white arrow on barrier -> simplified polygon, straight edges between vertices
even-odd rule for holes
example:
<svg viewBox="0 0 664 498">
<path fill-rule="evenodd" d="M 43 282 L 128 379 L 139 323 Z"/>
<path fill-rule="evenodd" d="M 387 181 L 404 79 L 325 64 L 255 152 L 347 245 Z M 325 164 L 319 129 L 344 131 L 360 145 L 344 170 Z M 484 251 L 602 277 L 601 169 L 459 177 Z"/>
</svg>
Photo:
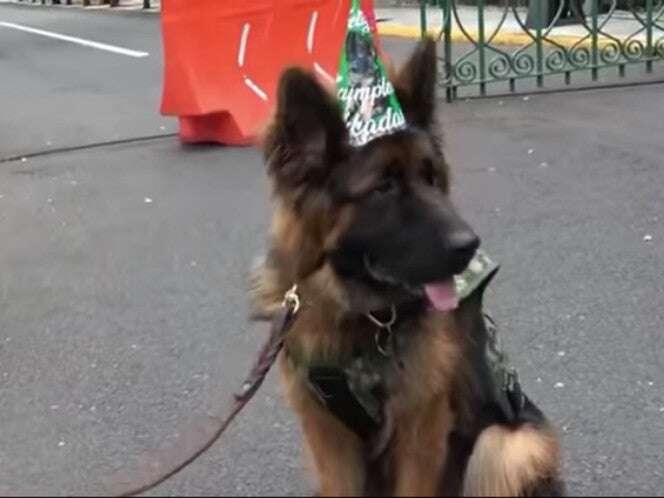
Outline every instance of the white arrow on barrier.
<svg viewBox="0 0 664 498">
<path fill-rule="evenodd" d="M 245 23 L 242 30 L 238 51 L 237 60 L 238 66 L 240 69 L 244 68 L 249 37 L 251 31 L 251 27 L 250 23 Z M 243 80 L 246 86 L 257 96 L 264 101 L 268 101 L 269 98 L 266 92 L 262 89 L 245 74 L 243 74 Z"/>
<path fill-rule="evenodd" d="M 307 48 L 309 53 L 312 54 L 313 52 L 315 37 L 316 28 L 319 15 L 318 11 L 314 11 L 310 19 L 307 40 Z"/>
</svg>

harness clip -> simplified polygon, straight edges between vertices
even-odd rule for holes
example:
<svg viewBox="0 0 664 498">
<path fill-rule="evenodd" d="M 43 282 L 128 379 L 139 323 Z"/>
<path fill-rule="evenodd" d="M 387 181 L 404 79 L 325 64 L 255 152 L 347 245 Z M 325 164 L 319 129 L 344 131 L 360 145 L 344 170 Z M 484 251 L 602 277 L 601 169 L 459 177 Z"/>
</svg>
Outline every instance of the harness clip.
<svg viewBox="0 0 664 498">
<path fill-rule="evenodd" d="M 291 313 L 296 314 L 299 310 L 301 306 L 300 298 L 298 292 L 298 287 L 296 283 L 294 286 L 285 293 L 283 301 L 282 306 L 289 309 Z"/>
</svg>

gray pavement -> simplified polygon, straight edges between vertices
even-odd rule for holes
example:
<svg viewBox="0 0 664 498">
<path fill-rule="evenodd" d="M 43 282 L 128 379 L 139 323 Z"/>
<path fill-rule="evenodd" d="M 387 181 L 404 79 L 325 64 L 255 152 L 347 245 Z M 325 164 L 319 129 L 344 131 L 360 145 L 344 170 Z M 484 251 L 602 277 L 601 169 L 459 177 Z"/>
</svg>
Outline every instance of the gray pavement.
<svg viewBox="0 0 664 498">
<path fill-rule="evenodd" d="M 160 134 L 177 131 L 175 119 L 159 116 L 161 87 L 162 53 L 158 17 L 150 13 L 134 12 L 83 11 L 67 8 L 0 5 L 0 22 L 12 23 L 91 40 L 149 53 L 149 57 L 137 59 L 38 36 L 0 26 L 0 96 L 3 102 L 0 117 L 0 158 L 42 150 L 141 136 Z"/>
<path fill-rule="evenodd" d="M 242 378 L 266 330 L 246 321 L 245 275 L 255 254 L 262 249 L 269 210 L 266 182 L 259 154 L 249 149 L 180 146 L 174 137 L 0 163 L 0 495 L 108 493 L 104 476 L 135 464 L 144 452 L 167 446 L 197 418 L 222 406 Z M 504 265 L 487 299 L 528 392 L 560 428 L 564 441 L 566 475 L 574 495 L 664 495 L 664 375 L 663 246 L 664 181 L 661 102 L 664 84 L 645 87 L 462 102 L 441 107 L 447 153 L 454 169 L 456 200 L 482 236 L 486 249 Z M 150 57 L 134 60 L 0 30 L 0 158 L 42 150 L 46 142 L 74 145 L 173 131 L 174 123 L 157 115 L 161 68 L 157 17 L 139 14 L 20 8 L 0 4 L 0 21 L 22 23 L 150 52 Z M 273 376 L 221 443 L 153 495 L 302 495 L 312 490 L 304 475 L 297 426 L 281 399 Z M 401 60 L 411 43 L 388 39 L 388 50 Z"/>
</svg>

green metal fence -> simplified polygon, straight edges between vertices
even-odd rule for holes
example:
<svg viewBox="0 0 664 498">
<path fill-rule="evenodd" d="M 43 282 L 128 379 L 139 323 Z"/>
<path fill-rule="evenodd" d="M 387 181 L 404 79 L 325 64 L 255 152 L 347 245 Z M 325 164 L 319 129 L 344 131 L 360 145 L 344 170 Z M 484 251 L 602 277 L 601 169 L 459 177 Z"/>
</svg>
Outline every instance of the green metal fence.
<svg viewBox="0 0 664 498">
<path fill-rule="evenodd" d="M 652 72 L 655 61 L 664 61 L 664 0 L 499 0 L 489 5 L 487 0 L 462 1 L 458 0 L 421 0 L 421 19 L 422 31 L 437 35 L 444 43 L 441 81 L 449 101 L 458 98 L 461 90 L 467 95 L 472 94 L 486 95 L 493 84 L 509 92 L 516 92 L 522 81 L 531 87 L 543 88 L 546 82 L 555 79 L 557 85 L 571 85 L 573 80 L 598 81 L 601 69 L 612 68 L 621 77 L 625 77 L 627 67 L 642 64 L 646 73 Z"/>
</svg>

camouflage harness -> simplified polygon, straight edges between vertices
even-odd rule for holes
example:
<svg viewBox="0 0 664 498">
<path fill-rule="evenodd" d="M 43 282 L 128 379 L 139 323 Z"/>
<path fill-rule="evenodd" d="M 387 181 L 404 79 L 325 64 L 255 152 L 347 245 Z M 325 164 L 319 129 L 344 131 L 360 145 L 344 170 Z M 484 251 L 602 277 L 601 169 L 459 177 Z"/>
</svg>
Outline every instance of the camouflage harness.
<svg viewBox="0 0 664 498">
<path fill-rule="evenodd" d="M 390 316 L 384 321 L 369 317 L 377 328 L 375 346 L 347 361 L 307 361 L 286 344 L 285 353 L 292 366 L 303 371 L 310 389 L 323 405 L 364 441 L 369 441 L 371 455 L 378 456 L 388 444 L 393 432 L 393 425 L 384 408 L 388 395 L 383 387 L 405 367 L 401 362 L 399 351 L 408 334 L 400 334 L 392 331 L 397 330 L 400 310 L 393 308 Z M 480 364 L 485 399 L 500 412 L 500 420 L 515 421 L 527 400 L 521 391 L 517 373 L 509 364 L 508 358 L 502 348 L 495 323 L 489 315 L 481 311 L 481 299 L 484 291 L 498 270 L 498 265 L 482 252 L 478 252 L 466 271 L 454 279 L 460 300 L 459 312 L 467 314 L 475 324 L 469 332 L 480 350 L 476 352 L 474 361 Z"/>
</svg>

